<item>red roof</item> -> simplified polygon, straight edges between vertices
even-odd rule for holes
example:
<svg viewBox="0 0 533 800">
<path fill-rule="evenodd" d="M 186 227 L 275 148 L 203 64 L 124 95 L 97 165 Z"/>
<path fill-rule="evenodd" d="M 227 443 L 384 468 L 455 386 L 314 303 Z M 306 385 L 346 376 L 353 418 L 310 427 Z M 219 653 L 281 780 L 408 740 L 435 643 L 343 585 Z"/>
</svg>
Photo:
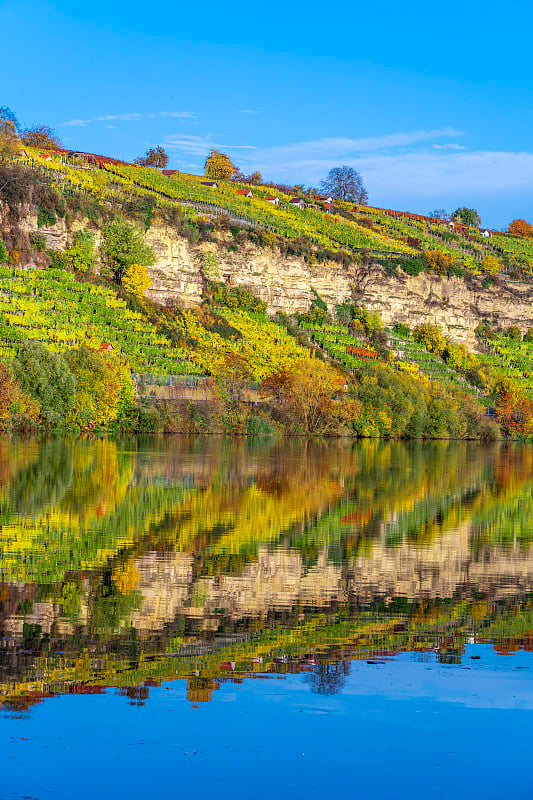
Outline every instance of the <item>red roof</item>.
<svg viewBox="0 0 533 800">
<path fill-rule="evenodd" d="M 178 172 L 178 170 L 174 170 L 162 169 L 161 171 L 163 175 L 167 176 L 171 176 L 177 174 Z"/>
<path fill-rule="evenodd" d="M 238 190 L 237 189 L 236 194 L 244 196 L 254 195 L 253 194 L 251 191 L 252 190 Z"/>
<path fill-rule="evenodd" d="M 112 344 L 108 342 L 104 342 L 100 344 L 99 352 L 108 351 L 112 351 L 114 348 Z"/>
</svg>

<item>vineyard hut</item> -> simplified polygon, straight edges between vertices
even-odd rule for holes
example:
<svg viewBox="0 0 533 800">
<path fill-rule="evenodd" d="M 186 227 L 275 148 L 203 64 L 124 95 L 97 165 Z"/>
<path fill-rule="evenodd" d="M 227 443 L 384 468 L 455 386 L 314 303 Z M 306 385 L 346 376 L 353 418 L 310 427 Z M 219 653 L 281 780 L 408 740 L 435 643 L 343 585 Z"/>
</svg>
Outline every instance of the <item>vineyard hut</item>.
<svg viewBox="0 0 533 800">
<path fill-rule="evenodd" d="M 306 206 L 305 205 L 304 201 L 300 198 L 291 198 L 289 202 L 292 206 L 302 209 Z"/>
<path fill-rule="evenodd" d="M 202 182 L 202 185 L 214 189 L 218 189 L 219 187 L 218 183 L 213 181 L 210 181 L 206 182 Z"/>
<path fill-rule="evenodd" d="M 250 190 L 237 190 L 235 194 L 249 198 L 253 198 L 254 196 L 252 191 Z"/>
<path fill-rule="evenodd" d="M 276 196 L 270 196 L 266 198 L 267 202 L 277 206 L 279 205 L 279 198 Z"/>
<path fill-rule="evenodd" d="M 480 229 L 480 235 L 484 238 L 492 238 L 492 231 L 491 231 L 487 229 Z"/>
</svg>

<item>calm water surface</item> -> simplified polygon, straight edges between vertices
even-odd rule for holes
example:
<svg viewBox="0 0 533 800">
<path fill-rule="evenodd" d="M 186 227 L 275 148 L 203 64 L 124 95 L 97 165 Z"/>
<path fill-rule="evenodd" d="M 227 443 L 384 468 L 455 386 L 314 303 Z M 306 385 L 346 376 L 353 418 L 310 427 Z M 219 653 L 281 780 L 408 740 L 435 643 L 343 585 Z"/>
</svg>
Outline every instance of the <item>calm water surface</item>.
<svg viewBox="0 0 533 800">
<path fill-rule="evenodd" d="M 518 446 L 482 446 L 464 443 L 293 442 L 172 438 L 123 441 L 0 440 L 0 800 L 23 798 L 291 798 L 297 796 L 403 798 L 533 798 L 531 739 L 533 731 L 533 448 Z"/>
</svg>

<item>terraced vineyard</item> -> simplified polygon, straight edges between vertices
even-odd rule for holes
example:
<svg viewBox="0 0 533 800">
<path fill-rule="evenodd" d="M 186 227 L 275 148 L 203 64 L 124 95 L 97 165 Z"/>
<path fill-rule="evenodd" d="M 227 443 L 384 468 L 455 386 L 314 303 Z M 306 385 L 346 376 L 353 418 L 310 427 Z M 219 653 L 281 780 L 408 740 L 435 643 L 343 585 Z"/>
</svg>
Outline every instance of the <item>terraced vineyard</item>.
<svg viewBox="0 0 533 800">
<path fill-rule="evenodd" d="M 526 274 L 533 272 L 533 240 L 511 235 L 494 232 L 491 238 L 484 239 L 478 228 L 462 226 L 450 231 L 442 220 L 415 214 L 347 203 L 334 205 L 330 214 L 320 204 L 307 202 L 304 209 L 290 204 L 291 196 L 276 190 L 279 206 L 269 203 L 267 199 L 273 192 L 272 188 L 221 180 L 216 187 L 209 187 L 205 177 L 177 172 L 167 176 L 157 169 L 138 166 L 107 157 L 88 154 L 73 154 L 66 151 L 48 151 L 26 148 L 26 160 L 43 168 L 68 190 L 91 193 L 105 199 L 138 195 L 155 198 L 159 206 L 179 204 L 187 218 L 225 213 L 235 222 L 262 228 L 291 239 L 305 237 L 315 245 L 336 251 L 340 249 L 355 252 L 366 250 L 385 256 L 415 256 L 425 250 L 438 251 L 452 255 L 458 264 L 475 273 L 480 271 L 482 261 L 488 255 L 495 256 L 506 264 L 510 258 Z M 238 193 L 244 189 L 251 189 L 253 198 Z"/>
<path fill-rule="evenodd" d="M 398 359 L 398 366 L 426 375 L 432 379 L 442 381 L 453 384 L 464 391 L 478 395 L 479 391 L 448 365 L 437 355 L 429 352 L 420 344 L 408 338 L 402 337 L 397 334 L 392 334 L 389 339 L 390 346 Z"/>
<path fill-rule="evenodd" d="M 499 376 L 513 379 L 520 385 L 528 396 L 533 399 L 533 342 L 515 341 L 505 336 L 499 336 L 487 344 L 489 351 L 478 355 L 479 361 L 488 366 Z"/>
<path fill-rule="evenodd" d="M 320 325 L 302 322 L 299 327 L 308 332 L 312 341 L 323 349 L 330 357 L 349 369 L 355 369 L 365 360 L 375 360 L 377 356 L 376 352 L 365 344 L 362 339 L 354 335 L 347 326 L 328 324 Z"/>
<path fill-rule="evenodd" d="M 73 273 L 57 269 L 37 270 L 20 270 L 3 267 L 0 271 L 0 356 L 11 358 L 15 352 L 17 343 L 28 338 L 42 342 L 52 350 L 61 351 L 84 344 L 96 349 L 104 342 L 109 342 L 125 358 L 134 371 L 167 374 L 203 374 L 203 370 L 190 360 L 188 353 L 177 347 L 140 314 L 130 311 L 125 303 L 110 289 L 77 281 Z"/>
</svg>

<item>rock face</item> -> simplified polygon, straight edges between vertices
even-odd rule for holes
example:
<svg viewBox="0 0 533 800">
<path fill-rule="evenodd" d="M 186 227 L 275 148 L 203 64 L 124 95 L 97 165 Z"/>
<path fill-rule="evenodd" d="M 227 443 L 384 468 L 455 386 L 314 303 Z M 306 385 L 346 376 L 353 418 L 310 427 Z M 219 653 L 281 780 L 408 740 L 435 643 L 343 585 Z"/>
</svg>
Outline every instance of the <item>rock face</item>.
<svg viewBox="0 0 533 800">
<path fill-rule="evenodd" d="M 412 326 L 425 322 L 437 323 L 450 338 L 471 348 L 475 345 L 474 330 L 481 321 L 500 328 L 515 324 L 524 332 L 533 325 L 533 287 L 528 283 L 506 281 L 504 285 L 483 288 L 479 282 L 469 285 L 460 278 L 448 279 L 424 273 L 416 277 L 409 276 L 399 270 L 393 275 L 386 273 L 377 263 L 366 268 L 355 264 L 344 267 L 332 262 L 310 266 L 297 256 L 284 256 L 277 250 L 266 248 L 261 249 L 247 242 L 234 251 L 232 234 L 221 235 L 219 242 L 192 245 L 169 226 L 154 223 L 146 235 L 146 240 L 157 252 L 157 262 L 149 269 L 152 285 L 146 294 L 161 304 L 191 307 L 199 304 L 208 278 L 246 287 L 266 302 L 270 313 L 281 311 L 289 314 L 307 310 L 311 305 L 314 291 L 325 301 L 330 309 L 347 300 L 363 301 L 370 311 L 379 311 L 386 326 L 400 321 Z M 72 243 L 74 233 L 86 224 L 86 220 L 76 219 L 69 222 L 69 228 L 62 219 L 53 227 L 40 229 L 50 248 L 65 248 Z M 37 230 L 36 217 L 28 213 L 23 225 L 29 230 Z M 97 231 L 97 244 L 101 234 Z"/>
<path fill-rule="evenodd" d="M 171 229 L 155 226 L 147 233 L 147 239 L 159 255 L 157 263 L 151 268 L 152 286 L 147 294 L 162 304 L 180 303 L 188 307 L 199 304 L 206 278 L 206 254 L 217 263 L 216 275 L 211 270 L 209 276 L 233 285 L 246 286 L 266 303 L 270 312 L 296 313 L 308 310 L 313 299 L 313 290 L 326 302 L 330 310 L 347 299 L 364 302 L 370 311 L 378 311 L 387 326 L 402 321 L 412 326 L 425 322 L 437 324 L 455 341 L 473 347 L 475 343 L 474 329 L 482 321 L 494 326 L 517 325 L 524 332 L 533 325 L 533 286 L 524 282 L 507 282 L 502 286 L 482 287 L 479 282 L 468 286 L 464 280 L 457 278 L 448 279 L 423 273 L 415 278 L 399 270 L 393 275 L 388 274 L 378 265 L 363 267 L 356 264 L 344 267 L 332 262 L 313 266 L 294 256 L 284 257 L 276 250 L 258 248 L 248 242 L 236 252 L 228 252 L 228 242 L 212 243 L 191 247 L 185 240 L 175 236 Z"/>
</svg>

